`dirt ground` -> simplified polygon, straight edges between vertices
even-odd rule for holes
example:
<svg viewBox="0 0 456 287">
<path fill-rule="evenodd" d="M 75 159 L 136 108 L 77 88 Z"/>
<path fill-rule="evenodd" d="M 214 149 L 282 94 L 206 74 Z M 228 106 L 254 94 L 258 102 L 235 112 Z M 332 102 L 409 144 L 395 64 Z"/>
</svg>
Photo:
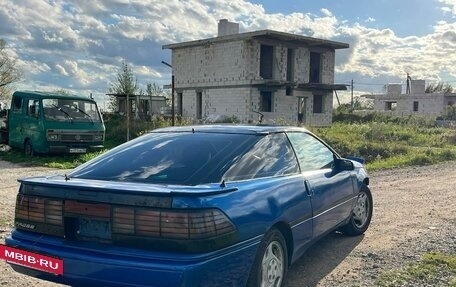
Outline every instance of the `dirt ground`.
<svg viewBox="0 0 456 287">
<path fill-rule="evenodd" d="M 374 200 L 374 215 L 369 229 L 363 236 L 353 237 L 346 237 L 336 233 L 330 234 L 308 250 L 308 252 L 290 268 L 285 287 L 344 286 L 374 286 L 378 277 L 383 271 L 404 267 L 409 263 L 418 261 L 425 252 L 435 251 L 456 254 L 456 161 L 430 166 L 399 169 L 371 173 L 371 188 Z M 18 186 L 16 179 L 20 177 L 63 172 L 44 168 L 19 166 L 0 161 L 0 244 L 12 228 L 15 198 Z M 59 286 L 54 284 L 17 274 L 5 262 L 0 262 L 0 286 Z M 442 279 L 431 286 L 446 286 Z"/>
</svg>

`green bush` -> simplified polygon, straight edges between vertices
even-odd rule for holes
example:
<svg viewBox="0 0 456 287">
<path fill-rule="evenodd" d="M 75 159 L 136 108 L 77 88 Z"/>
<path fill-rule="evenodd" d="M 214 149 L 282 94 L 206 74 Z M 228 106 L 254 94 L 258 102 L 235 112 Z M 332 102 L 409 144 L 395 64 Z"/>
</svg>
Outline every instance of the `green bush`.
<svg viewBox="0 0 456 287">
<path fill-rule="evenodd" d="M 443 120 L 447 120 L 456 121 L 456 106 L 454 105 L 453 105 L 446 108 L 443 115 L 438 118 L 438 119 Z"/>
</svg>

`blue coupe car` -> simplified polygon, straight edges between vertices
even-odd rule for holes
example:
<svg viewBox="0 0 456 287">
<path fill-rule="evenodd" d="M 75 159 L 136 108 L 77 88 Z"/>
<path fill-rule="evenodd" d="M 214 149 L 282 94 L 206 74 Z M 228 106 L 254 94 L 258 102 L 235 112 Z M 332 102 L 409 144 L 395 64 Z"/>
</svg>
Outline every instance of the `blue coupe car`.
<svg viewBox="0 0 456 287">
<path fill-rule="evenodd" d="M 194 286 L 283 286 L 288 267 L 299 258 L 312 243 L 330 232 L 338 230 L 347 235 L 359 235 L 365 232 L 371 221 L 373 205 L 368 176 L 360 159 L 344 159 L 319 138 L 304 128 L 268 126 L 208 125 L 158 129 L 126 143 L 82 165 L 66 175 L 21 179 L 15 210 L 15 227 L 2 248 L 5 259 L 19 272 L 47 280 L 77 286 L 155 286 L 159 287 Z"/>
</svg>

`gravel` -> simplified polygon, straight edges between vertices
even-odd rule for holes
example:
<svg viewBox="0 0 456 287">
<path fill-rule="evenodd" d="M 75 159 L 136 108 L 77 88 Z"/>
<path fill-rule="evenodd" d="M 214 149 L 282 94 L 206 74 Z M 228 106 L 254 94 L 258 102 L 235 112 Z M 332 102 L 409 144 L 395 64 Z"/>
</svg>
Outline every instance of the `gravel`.
<svg viewBox="0 0 456 287">
<path fill-rule="evenodd" d="M 330 234 L 315 244 L 290 268 L 285 287 L 306 287 L 339 286 L 343 287 L 362 286 L 376 286 L 379 275 L 388 270 L 399 270 L 419 261 L 424 253 L 436 251 L 456 255 L 456 161 L 434 165 L 382 171 L 371 173 L 371 188 L 374 200 L 374 215 L 369 229 L 363 236 L 347 237 L 335 232 Z M 25 167 L 0 161 L 0 243 L 3 243 L 12 226 L 14 211 L 14 204 L 18 186 L 16 178 L 53 173 L 64 173 L 64 171 L 38 167 Z M 5 262 L 0 262 L 0 286 L 60 286 L 16 273 Z M 397 286 L 447 286 L 454 274 L 443 273 L 430 284 L 417 281 Z"/>
</svg>

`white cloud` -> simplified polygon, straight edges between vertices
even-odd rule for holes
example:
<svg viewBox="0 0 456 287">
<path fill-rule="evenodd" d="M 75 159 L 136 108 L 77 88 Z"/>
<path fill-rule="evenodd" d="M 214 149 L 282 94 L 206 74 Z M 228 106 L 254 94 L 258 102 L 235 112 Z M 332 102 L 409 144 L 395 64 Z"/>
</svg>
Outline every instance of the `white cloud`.
<svg viewBox="0 0 456 287">
<path fill-rule="evenodd" d="M 19 63 L 19 67 L 21 67 L 27 74 L 34 75 L 46 73 L 50 72 L 51 70 L 50 66 L 37 60 L 27 61 L 21 61 L 20 59 Z"/>
<path fill-rule="evenodd" d="M 351 47 L 351 55 L 348 61 L 338 68 L 338 72 L 343 73 L 358 73 L 372 78 L 381 77 L 396 77 L 400 79 L 405 78 L 407 72 L 411 74 L 415 79 L 422 79 L 430 81 L 435 80 L 441 80 L 443 74 L 448 74 L 456 76 L 456 69 L 453 64 L 456 60 L 456 55 L 454 51 L 456 47 L 456 24 L 452 23 L 441 22 L 433 28 L 435 33 L 421 37 L 411 37 L 399 38 L 391 29 L 385 29 L 381 30 L 368 28 L 358 25 L 341 28 L 341 34 L 352 36 Z"/>
<path fill-rule="evenodd" d="M 326 16 L 329 17 L 333 16 L 333 15 L 328 9 L 324 8 L 322 8 L 321 11 L 325 17 Z"/>
<path fill-rule="evenodd" d="M 438 0 L 438 2 L 442 3 L 443 6 L 441 8 L 442 11 L 446 13 L 450 13 L 454 15 L 456 15 L 456 0 Z"/>
<path fill-rule="evenodd" d="M 136 66 L 131 69 L 134 70 L 135 74 L 141 75 L 144 76 L 151 76 L 151 75 L 155 78 L 161 78 L 162 76 L 162 74 L 156 71 L 156 70 L 146 66 Z"/>
<path fill-rule="evenodd" d="M 62 65 L 58 64 L 55 66 L 57 70 L 58 70 L 61 75 L 68 76 L 69 74 Z"/>
</svg>

